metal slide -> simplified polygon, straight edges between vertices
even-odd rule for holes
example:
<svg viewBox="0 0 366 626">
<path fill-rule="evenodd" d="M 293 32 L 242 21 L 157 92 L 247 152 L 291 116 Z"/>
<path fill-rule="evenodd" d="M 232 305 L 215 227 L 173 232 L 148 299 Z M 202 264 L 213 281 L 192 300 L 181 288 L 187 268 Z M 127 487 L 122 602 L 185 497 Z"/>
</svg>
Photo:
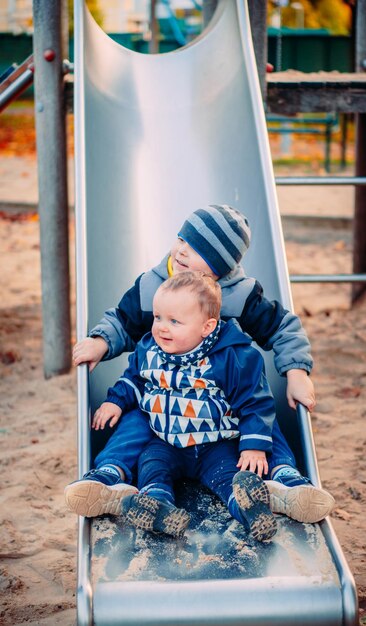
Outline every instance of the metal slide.
<svg viewBox="0 0 366 626">
<path fill-rule="evenodd" d="M 260 279 L 268 297 L 278 299 L 291 309 L 292 303 L 264 115 L 254 59 L 246 3 L 239 0 L 221 0 L 210 25 L 197 40 L 177 51 L 159 55 L 144 55 L 125 49 L 111 39 L 97 26 L 80 0 L 75 0 L 75 105 L 77 260 L 77 317 L 78 339 L 83 338 L 108 306 L 114 306 L 138 274 L 156 264 L 169 249 L 181 223 L 190 212 L 209 203 L 227 203 L 240 209 L 250 220 L 253 242 L 244 262 L 247 273 Z M 279 515 L 279 531 L 272 543 L 258 545 L 248 540 L 242 528 L 229 517 L 224 507 L 208 493 L 187 483 L 178 495 L 192 512 L 194 522 L 184 541 L 151 536 L 124 526 L 118 518 L 80 519 L 78 558 L 78 624 L 112 626 L 220 626 L 355 625 L 357 621 L 357 599 L 353 580 L 329 520 L 314 525 L 297 523 Z M 86 365 L 78 369 L 79 469 L 80 476 L 89 468 L 91 449 L 89 429 L 90 413 L 104 397 L 107 388 L 120 374 L 126 362 L 123 358 L 99 365 L 89 382 Z M 316 484 L 319 480 L 309 417 L 302 407 L 297 416 L 287 408 L 282 381 L 273 369 L 272 355 L 266 355 L 267 371 L 276 397 L 280 422 L 296 451 L 299 465 Z"/>
</svg>

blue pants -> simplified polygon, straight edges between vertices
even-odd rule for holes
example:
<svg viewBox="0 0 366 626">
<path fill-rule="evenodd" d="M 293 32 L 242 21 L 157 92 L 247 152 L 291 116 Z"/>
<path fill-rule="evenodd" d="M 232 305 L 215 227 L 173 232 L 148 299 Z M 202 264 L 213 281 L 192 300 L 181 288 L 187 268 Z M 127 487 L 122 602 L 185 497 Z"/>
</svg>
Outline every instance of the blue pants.
<svg viewBox="0 0 366 626">
<path fill-rule="evenodd" d="M 149 419 L 147 414 L 138 409 L 132 411 L 123 415 L 114 432 L 103 449 L 95 458 L 95 467 L 98 468 L 105 464 L 112 464 L 118 466 L 125 472 L 126 482 L 132 483 L 136 479 L 138 459 L 145 447 L 155 436 L 149 425 Z M 273 441 L 272 452 L 267 455 L 267 459 L 269 467 L 269 472 L 278 465 L 286 464 L 296 468 L 296 462 L 293 454 L 275 419 L 273 427 L 272 436 Z M 236 464 L 239 458 L 238 444 L 238 440 L 233 440 L 236 447 Z"/>
<path fill-rule="evenodd" d="M 234 497 L 232 483 L 234 475 L 239 471 L 236 465 L 238 458 L 238 442 L 234 440 L 225 440 L 215 443 L 202 444 L 185 448 L 177 448 L 155 436 L 141 454 L 138 465 L 138 487 L 141 492 L 147 492 L 150 496 L 175 504 L 174 487 L 174 482 L 184 477 L 197 479 L 221 499 L 226 504 L 231 515 L 240 523 L 244 523 L 243 515 Z"/>
</svg>

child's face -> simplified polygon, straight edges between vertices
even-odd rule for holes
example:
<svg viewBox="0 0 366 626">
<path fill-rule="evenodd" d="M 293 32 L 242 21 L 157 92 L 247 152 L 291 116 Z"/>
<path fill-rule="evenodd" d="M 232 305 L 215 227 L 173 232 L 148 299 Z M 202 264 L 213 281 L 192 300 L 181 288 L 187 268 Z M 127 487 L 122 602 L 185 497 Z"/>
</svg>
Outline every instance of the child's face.
<svg viewBox="0 0 366 626">
<path fill-rule="evenodd" d="M 159 288 L 154 296 L 153 307 L 154 320 L 152 328 L 152 334 L 159 347 L 164 351 L 170 354 L 182 354 L 191 351 L 202 342 L 203 338 L 207 336 L 215 329 L 217 322 L 215 319 L 207 319 L 207 315 L 202 312 L 196 300 L 195 294 L 191 291 L 183 288 L 175 291 L 164 290 Z"/>
<path fill-rule="evenodd" d="M 218 276 L 216 276 L 203 258 L 186 242 L 180 237 L 178 237 L 171 251 L 171 258 L 174 275 L 186 271 L 199 271 L 215 280 L 218 280 Z"/>
</svg>

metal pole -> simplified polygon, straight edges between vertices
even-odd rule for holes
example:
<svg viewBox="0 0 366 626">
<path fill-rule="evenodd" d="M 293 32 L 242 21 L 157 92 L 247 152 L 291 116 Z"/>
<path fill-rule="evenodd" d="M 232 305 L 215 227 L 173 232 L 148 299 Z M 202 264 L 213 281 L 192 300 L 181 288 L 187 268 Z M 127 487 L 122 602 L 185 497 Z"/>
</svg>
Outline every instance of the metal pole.
<svg viewBox="0 0 366 626">
<path fill-rule="evenodd" d="M 366 176 L 350 177 L 339 176 L 309 177 L 282 177 L 280 176 L 275 178 L 276 185 L 287 186 L 305 186 L 310 185 L 314 186 L 318 185 L 325 186 L 366 186 Z"/>
<path fill-rule="evenodd" d="M 69 19 L 68 0 L 61 0 L 61 54 L 63 60 L 69 59 Z"/>
<path fill-rule="evenodd" d="M 158 37 L 159 31 L 158 22 L 156 16 L 156 0 L 150 0 L 150 28 L 151 38 L 149 44 L 149 54 L 157 54 L 159 51 L 159 42 Z"/>
<path fill-rule="evenodd" d="M 355 194 L 354 225 L 353 238 L 354 245 L 353 252 L 353 270 L 354 274 L 366 272 L 366 187 L 356 187 Z M 356 4 L 356 40 L 355 53 L 356 71 L 361 72 L 366 72 L 366 0 L 359 0 Z M 356 115 L 356 176 L 366 176 L 366 113 Z M 357 301 L 366 290 L 366 285 L 359 283 L 352 286 L 352 302 Z"/>
<path fill-rule="evenodd" d="M 202 4 L 203 24 L 204 27 L 207 26 L 211 19 L 216 9 L 218 0 L 203 0 Z"/>
<path fill-rule="evenodd" d="M 305 275 L 290 275 L 290 282 L 295 283 L 352 283 L 361 282 L 366 283 L 366 274 L 325 274 Z"/>
<path fill-rule="evenodd" d="M 34 35 L 33 39 L 35 71 L 35 99 L 38 169 L 42 296 L 44 372 L 46 378 L 69 371 L 71 364 L 71 340 L 68 230 L 67 163 L 63 74 L 61 40 L 61 3 L 57 0 L 33 0 Z"/>
<path fill-rule="evenodd" d="M 34 78 L 34 74 L 33 69 L 27 68 L 14 82 L 10 83 L 6 89 L 0 93 L 0 112 L 2 112 L 7 106 L 30 86 L 33 82 Z"/>
<path fill-rule="evenodd" d="M 265 103 L 266 99 L 266 77 L 267 55 L 267 0 L 248 0 L 248 4 L 253 42 L 256 60 L 259 79 L 261 88 L 262 98 Z"/>
</svg>

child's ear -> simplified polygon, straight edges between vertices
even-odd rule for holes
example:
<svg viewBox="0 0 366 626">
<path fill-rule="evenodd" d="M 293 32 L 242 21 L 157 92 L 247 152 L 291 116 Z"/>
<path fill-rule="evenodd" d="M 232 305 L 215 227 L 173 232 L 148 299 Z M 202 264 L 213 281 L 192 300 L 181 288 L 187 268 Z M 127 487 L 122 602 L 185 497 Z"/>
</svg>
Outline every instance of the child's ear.
<svg viewBox="0 0 366 626">
<path fill-rule="evenodd" d="M 204 338 L 214 331 L 217 325 L 218 321 L 214 318 L 210 318 L 204 323 L 202 331 L 202 337 Z"/>
</svg>

